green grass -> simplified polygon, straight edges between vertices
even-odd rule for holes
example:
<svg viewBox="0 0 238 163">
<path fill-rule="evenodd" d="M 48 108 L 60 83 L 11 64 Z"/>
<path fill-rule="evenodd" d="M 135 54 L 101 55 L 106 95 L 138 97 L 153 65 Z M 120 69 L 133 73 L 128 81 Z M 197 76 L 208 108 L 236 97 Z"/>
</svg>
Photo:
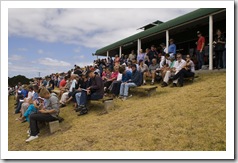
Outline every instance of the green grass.
<svg viewBox="0 0 238 163">
<path fill-rule="evenodd" d="M 109 114 L 99 115 L 103 108 L 103 104 L 98 102 L 92 102 L 90 109 L 89 114 L 79 117 L 73 110 L 72 103 L 61 110 L 61 116 L 65 119 L 60 125 L 62 130 L 52 134 L 49 133 L 49 129 L 45 126 L 41 126 L 40 138 L 29 143 L 25 143 L 27 136 L 26 132 L 28 128 L 28 124 L 14 120 L 20 115 L 13 115 L 14 102 L 13 97 L 9 98 L 9 130 L 8 142 L 10 151 L 46 151 L 50 150 L 55 151 L 78 150 L 82 151 L 109 150 L 124 151 L 130 150 L 135 151 L 139 150 L 152 151 L 226 151 L 226 72 L 218 72 L 220 73 L 203 74 L 199 74 L 199 78 L 195 79 L 194 83 L 185 83 L 184 88 L 172 88 L 168 87 L 164 88 L 158 87 L 156 94 L 148 98 L 144 92 L 133 91 L 133 97 L 124 102 L 118 99 L 114 101 L 115 107 L 109 110 Z"/>
</svg>

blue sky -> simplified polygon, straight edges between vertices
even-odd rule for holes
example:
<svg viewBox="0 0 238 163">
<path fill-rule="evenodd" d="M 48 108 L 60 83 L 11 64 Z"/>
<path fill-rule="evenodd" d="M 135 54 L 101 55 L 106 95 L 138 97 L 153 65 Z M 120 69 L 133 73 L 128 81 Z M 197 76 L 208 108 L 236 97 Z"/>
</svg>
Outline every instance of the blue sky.
<svg viewBox="0 0 238 163">
<path fill-rule="evenodd" d="M 38 71 L 43 76 L 58 72 L 65 72 L 72 68 L 76 64 L 80 66 L 90 65 L 96 57 L 91 56 L 98 49 L 124 38 L 139 32 L 138 28 L 144 25 L 152 22 L 156 20 L 167 21 L 192 11 L 196 9 L 160 9 L 158 8 L 148 9 L 68 9 L 12 9 L 8 11 L 8 63 L 9 70 L 8 75 L 11 77 L 20 74 L 30 78 L 38 76 Z"/>
</svg>

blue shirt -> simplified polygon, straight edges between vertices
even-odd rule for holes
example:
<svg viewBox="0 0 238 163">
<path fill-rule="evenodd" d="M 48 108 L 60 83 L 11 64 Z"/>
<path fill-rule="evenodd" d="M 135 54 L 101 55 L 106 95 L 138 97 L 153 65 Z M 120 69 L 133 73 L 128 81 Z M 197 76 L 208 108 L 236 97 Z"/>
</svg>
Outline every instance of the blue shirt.
<svg viewBox="0 0 238 163">
<path fill-rule="evenodd" d="M 126 71 L 126 73 L 122 75 L 122 82 L 127 82 L 130 78 L 131 80 L 132 72 L 131 71 Z"/>
<path fill-rule="evenodd" d="M 168 49 L 168 53 L 173 53 L 175 56 L 176 52 L 176 45 L 174 44 L 170 44 L 172 45 L 169 45 Z"/>
<path fill-rule="evenodd" d="M 33 95 L 32 99 L 33 101 L 37 99 L 38 97 L 38 93 L 36 91 Z"/>
<path fill-rule="evenodd" d="M 141 53 L 137 55 L 137 62 L 139 63 L 140 60 L 143 60 L 144 62 L 145 57 L 145 53 Z"/>
<path fill-rule="evenodd" d="M 20 94 L 24 96 L 22 97 L 25 98 L 28 96 L 28 91 L 24 89 L 22 89 Z"/>
</svg>

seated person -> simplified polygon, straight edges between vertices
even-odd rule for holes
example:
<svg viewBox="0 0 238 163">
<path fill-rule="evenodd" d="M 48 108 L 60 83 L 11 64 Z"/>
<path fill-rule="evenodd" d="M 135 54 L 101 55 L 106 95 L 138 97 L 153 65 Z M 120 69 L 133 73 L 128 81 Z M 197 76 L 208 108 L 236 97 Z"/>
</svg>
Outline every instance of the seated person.
<svg viewBox="0 0 238 163">
<path fill-rule="evenodd" d="M 105 83 L 109 78 L 110 80 L 111 76 L 112 72 L 110 70 L 108 66 L 107 68 L 106 66 L 105 71 L 103 71 L 102 75 L 102 79 Z"/>
<path fill-rule="evenodd" d="M 131 71 L 127 71 L 125 67 L 126 66 L 120 66 L 119 69 L 119 73 L 123 75 L 122 76 L 121 80 L 114 81 L 112 84 L 111 91 L 111 92 L 113 95 L 114 96 L 118 96 L 120 92 L 120 89 L 121 83 L 128 82 L 131 78 L 132 74 Z"/>
<path fill-rule="evenodd" d="M 60 103 L 60 107 L 65 107 L 66 105 L 67 100 L 69 97 L 69 93 L 75 92 L 74 91 L 77 83 L 76 78 L 77 75 L 76 74 L 72 74 L 71 77 L 71 84 L 69 90 L 69 91 L 64 92 L 61 97 Z"/>
<path fill-rule="evenodd" d="M 60 99 L 62 95 L 64 92 L 68 92 L 72 83 L 72 81 L 70 80 L 68 75 L 67 74 L 64 78 L 64 79 L 66 82 L 65 86 L 63 83 L 62 86 L 60 82 L 60 86 L 61 85 L 59 89 L 60 89 L 60 94 L 59 92 L 58 98 Z"/>
<path fill-rule="evenodd" d="M 18 120 L 21 120 L 19 121 L 24 122 L 25 120 L 24 116 L 23 116 L 27 109 L 28 109 L 29 105 L 33 103 L 33 101 L 35 101 L 38 97 L 38 93 L 39 89 L 38 85 L 34 85 L 32 88 L 33 88 L 33 94 L 32 98 L 28 100 L 29 101 L 23 103 L 20 111 L 21 112 L 20 116 Z M 31 89 L 31 87 L 29 87 L 30 91 Z"/>
<path fill-rule="evenodd" d="M 165 75 L 167 71 L 173 68 L 175 62 L 175 58 L 174 57 L 170 57 L 169 53 L 168 55 L 167 53 L 165 57 L 166 58 L 165 62 L 166 60 L 166 64 L 160 69 L 162 79 L 164 79 Z"/>
<path fill-rule="evenodd" d="M 64 86 L 65 87 L 66 84 L 68 79 L 68 76 L 66 76 L 60 81 L 59 86 L 59 87 L 61 90 Z"/>
<path fill-rule="evenodd" d="M 179 82 L 179 86 L 183 87 L 184 79 L 184 77 L 194 77 L 195 73 L 194 74 L 195 70 L 195 66 L 193 62 L 190 58 L 190 57 L 189 53 L 186 57 L 186 64 L 176 75 L 172 77 L 172 80 L 180 79 L 177 81 Z"/>
<path fill-rule="evenodd" d="M 16 108 L 17 108 L 20 101 L 20 100 L 22 101 L 24 101 L 22 100 L 28 96 L 28 92 L 27 87 L 26 85 L 23 85 L 19 87 L 16 93 L 17 94 L 16 99 L 16 104 L 15 102 Z"/>
<path fill-rule="evenodd" d="M 53 79 L 52 78 L 54 77 L 48 76 L 47 79 L 47 83 L 46 88 L 49 90 L 50 94 L 52 90 L 54 90 L 55 83 Z"/>
<path fill-rule="evenodd" d="M 29 88 L 27 88 L 26 84 L 21 91 L 19 96 L 19 100 L 17 101 L 19 101 L 17 106 L 15 110 L 15 114 L 21 113 L 20 112 L 20 110 L 23 103 L 26 102 L 32 98 L 33 94 L 33 89 L 34 88 L 30 87 L 30 91 L 28 90 Z"/>
<path fill-rule="evenodd" d="M 148 66 L 145 64 L 143 60 L 140 60 L 139 63 L 139 70 L 143 75 L 143 82 L 145 86 L 146 80 L 146 76 L 149 70 Z"/>
<path fill-rule="evenodd" d="M 119 70 L 118 66 L 114 66 L 114 72 L 112 72 L 111 76 L 108 80 L 108 78 L 104 78 L 106 79 L 106 82 L 104 82 L 104 90 L 106 93 L 109 87 L 112 83 L 112 82 L 116 80 L 119 73 L 118 68 Z"/>
<path fill-rule="evenodd" d="M 128 80 L 128 81 L 121 83 L 120 90 L 120 94 L 119 98 L 123 98 L 123 100 L 126 100 L 128 97 L 129 88 L 132 87 L 136 87 L 141 85 L 142 80 L 142 76 L 140 72 L 138 71 L 137 70 L 136 65 L 134 64 L 132 64 L 132 74 L 131 79 Z"/>
<path fill-rule="evenodd" d="M 102 99 L 104 94 L 104 87 L 102 79 L 98 75 L 94 74 L 94 72 L 89 70 L 86 76 L 90 78 L 90 84 L 91 84 L 86 90 L 82 91 L 80 98 L 80 104 L 79 106 L 81 110 L 79 114 L 78 114 L 79 116 L 87 113 L 88 111 L 87 106 L 86 108 L 87 100 L 95 100 Z"/>
<path fill-rule="evenodd" d="M 152 77 L 151 85 L 154 85 L 155 75 L 156 77 L 156 72 L 159 68 L 159 64 L 157 64 L 157 60 L 156 59 L 152 59 L 152 64 L 150 64 L 149 69 L 150 70 L 146 73 L 144 73 L 144 77 L 143 80 L 144 78 L 143 84 L 146 85 L 146 79 L 145 81 L 146 77 Z"/>
<path fill-rule="evenodd" d="M 80 102 L 81 95 L 83 90 L 87 89 L 90 85 L 90 81 L 88 77 L 87 79 L 85 72 L 83 75 L 82 73 L 82 81 L 80 87 L 79 86 L 78 91 L 75 95 L 75 97 L 77 104 L 77 108 L 75 108 L 76 113 L 77 112 L 81 111 Z"/>
<path fill-rule="evenodd" d="M 44 104 L 43 107 L 46 106 L 47 102 L 46 100 L 40 97 L 38 97 L 34 102 L 33 100 L 33 104 L 30 105 L 25 112 L 24 111 L 23 117 L 28 123 L 29 121 L 29 116 L 34 113 L 37 113 L 38 111 L 36 107 L 34 106 L 39 105 L 41 104 L 39 103 L 43 103 Z"/>
<path fill-rule="evenodd" d="M 41 103 L 38 105 L 34 105 L 34 107 L 38 109 L 38 113 L 32 114 L 31 114 L 29 118 L 30 124 L 30 137 L 25 141 L 28 142 L 38 138 L 39 131 L 38 122 L 49 122 L 53 121 L 58 120 L 59 110 L 58 99 L 56 95 L 54 93 L 50 94 L 50 93 L 46 88 L 42 88 L 39 94 L 39 96 L 47 100 L 46 106 L 44 108 L 43 105 L 45 104 Z"/>
<path fill-rule="evenodd" d="M 182 59 L 182 56 L 179 52 L 177 55 L 177 60 L 174 64 L 173 68 L 169 70 L 167 70 L 164 78 L 161 87 L 165 87 L 169 85 L 168 84 L 170 77 L 176 74 L 186 65 L 186 61 Z M 174 80 L 173 83 L 173 87 L 176 87 L 177 85 L 177 80 Z"/>
<path fill-rule="evenodd" d="M 68 97 L 69 97 L 66 101 L 66 103 L 68 103 L 72 100 L 73 100 L 75 108 L 76 108 L 76 102 L 75 95 L 78 91 L 79 93 L 78 88 L 80 87 L 82 80 L 82 75 L 81 73 L 79 77 L 76 73 L 75 76 L 76 74 L 75 80 L 76 78 L 76 84 L 72 92 L 69 92 Z"/>
</svg>

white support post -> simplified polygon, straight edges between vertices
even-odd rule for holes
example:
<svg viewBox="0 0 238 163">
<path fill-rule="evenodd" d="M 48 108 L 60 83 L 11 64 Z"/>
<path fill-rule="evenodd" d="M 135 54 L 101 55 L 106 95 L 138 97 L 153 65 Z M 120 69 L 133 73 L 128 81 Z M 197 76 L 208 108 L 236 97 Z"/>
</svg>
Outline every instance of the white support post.
<svg viewBox="0 0 238 163">
<path fill-rule="evenodd" d="M 107 58 L 106 59 L 108 63 L 109 52 L 108 50 L 107 53 Z"/>
<path fill-rule="evenodd" d="M 209 17 L 209 70 L 212 70 L 213 68 L 213 17 L 211 14 Z"/>
<path fill-rule="evenodd" d="M 122 51 L 122 47 L 120 45 L 119 50 L 119 56 L 121 59 Z"/>
<path fill-rule="evenodd" d="M 137 55 L 138 55 L 141 48 L 141 39 L 138 39 L 137 42 Z"/>
<path fill-rule="evenodd" d="M 168 53 L 169 41 L 169 32 L 170 31 L 166 30 L 166 53 Z"/>
</svg>

